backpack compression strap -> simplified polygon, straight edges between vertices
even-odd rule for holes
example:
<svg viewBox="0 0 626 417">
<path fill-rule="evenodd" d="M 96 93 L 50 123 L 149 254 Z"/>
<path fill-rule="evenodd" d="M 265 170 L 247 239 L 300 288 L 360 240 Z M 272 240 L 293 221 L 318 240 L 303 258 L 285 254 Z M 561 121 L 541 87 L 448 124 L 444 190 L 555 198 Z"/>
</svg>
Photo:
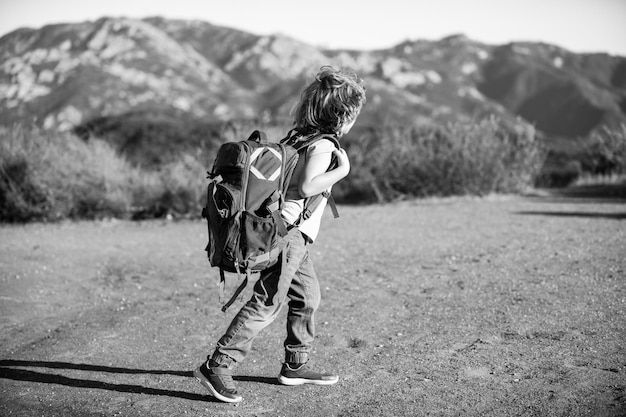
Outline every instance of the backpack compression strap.
<svg viewBox="0 0 626 417">
<path fill-rule="evenodd" d="M 280 193 L 276 190 L 269 196 L 269 203 L 267 206 L 267 208 L 274 220 L 279 234 L 282 237 L 286 236 L 288 232 L 287 228 L 284 221 L 281 216 L 280 211 Z"/>
<path fill-rule="evenodd" d="M 244 289 L 247 286 L 249 273 L 246 273 L 243 280 L 230 298 L 221 308 L 222 312 L 226 312 L 229 307 L 233 304 L 239 295 Z M 220 302 L 223 302 L 224 297 L 225 283 L 225 274 L 224 270 L 220 267 Z M 239 270 L 237 275 L 240 276 Z"/>
<path fill-rule="evenodd" d="M 256 265 L 268 261 L 273 258 L 278 258 L 280 251 L 280 247 L 275 247 L 268 252 L 260 254 L 255 257 L 250 257 L 247 262 L 247 268 L 244 275 L 237 264 L 235 264 L 238 280 L 241 280 L 241 276 L 244 276 L 243 280 L 230 297 L 228 301 L 224 303 L 225 293 L 225 273 L 224 269 L 220 268 L 219 294 L 220 301 L 223 305 L 221 309 L 224 313 L 234 302 L 247 285 L 250 277 L 252 273 L 251 269 Z"/>
</svg>

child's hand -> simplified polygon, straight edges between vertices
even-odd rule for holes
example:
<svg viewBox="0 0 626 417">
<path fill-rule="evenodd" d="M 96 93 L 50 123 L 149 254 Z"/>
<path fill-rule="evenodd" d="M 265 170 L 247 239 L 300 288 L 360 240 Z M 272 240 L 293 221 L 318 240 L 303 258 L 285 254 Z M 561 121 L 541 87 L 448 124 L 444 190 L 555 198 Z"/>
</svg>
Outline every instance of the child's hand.
<svg viewBox="0 0 626 417">
<path fill-rule="evenodd" d="M 337 169 L 344 173 L 344 176 L 348 175 L 348 174 L 350 170 L 350 164 L 348 156 L 346 151 L 343 148 L 332 150 L 337 159 Z"/>
</svg>

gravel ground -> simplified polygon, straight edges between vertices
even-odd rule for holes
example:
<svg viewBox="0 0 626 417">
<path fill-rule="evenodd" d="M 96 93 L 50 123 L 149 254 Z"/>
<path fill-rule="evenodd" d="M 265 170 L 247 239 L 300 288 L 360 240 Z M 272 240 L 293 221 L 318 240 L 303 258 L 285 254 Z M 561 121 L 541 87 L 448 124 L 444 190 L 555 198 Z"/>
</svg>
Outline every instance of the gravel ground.
<svg viewBox="0 0 626 417">
<path fill-rule="evenodd" d="M 582 196 L 566 197 L 539 193 L 535 196 L 431 199 L 385 205 L 341 207 L 341 219 L 326 218 L 321 236 L 311 250 L 324 293 L 318 315 L 314 364 L 340 374 L 338 385 L 286 387 L 275 382 L 282 361 L 285 312 L 259 336 L 248 359 L 238 367 L 235 380 L 245 400 L 235 405 L 216 402 L 190 374 L 211 350 L 242 301 L 223 315 L 217 302 L 216 271 L 210 269 L 204 253 L 207 226 L 198 220 L 130 222 L 117 220 L 0 226 L 0 415 L 7 416 L 427 416 L 626 416 L 626 200 Z"/>
</svg>

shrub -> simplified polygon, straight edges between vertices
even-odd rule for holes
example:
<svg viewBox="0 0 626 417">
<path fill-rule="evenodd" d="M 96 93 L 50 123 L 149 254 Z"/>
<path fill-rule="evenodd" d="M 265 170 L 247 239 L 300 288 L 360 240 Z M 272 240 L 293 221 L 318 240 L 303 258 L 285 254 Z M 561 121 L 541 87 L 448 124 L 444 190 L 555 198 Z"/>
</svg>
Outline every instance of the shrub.
<svg viewBox="0 0 626 417">
<path fill-rule="evenodd" d="M 564 140 L 551 140 L 550 151 L 538 182 L 538 186 L 549 187 L 566 187 L 571 185 L 590 184 L 614 184 L 626 175 L 626 124 L 611 127 L 604 126 L 594 131 L 587 137 Z"/>
<path fill-rule="evenodd" d="M 159 171 L 159 175 L 163 185 L 163 193 L 161 194 L 159 203 L 163 206 L 168 208 L 168 211 L 177 214 L 178 216 L 187 215 L 200 215 L 199 207 L 204 201 L 207 186 L 206 173 L 207 168 L 201 162 L 186 153 L 178 161 L 168 164 Z"/>
<path fill-rule="evenodd" d="M 589 143 L 585 151 L 586 156 L 583 163 L 583 171 L 593 174 L 610 176 L 615 175 L 626 174 L 626 125 L 622 125 L 613 129 L 606 127 L 592 133 Z"/>
<path fill-rule="evenodd" d="M 350 138 L 346 143 L 351 156 L 352 172 L 336 197 L 343 201 L 388 201 L 400 198 L 473 194 L 482 195 L 490 193 L 517 193 L 531 186 L 541 166 L 543 154 L 536 140 L 534 129 L 527 127 L 509 128 L 494 117 L 479 122 L 467 121 L 450 122 L 445 126 L 399 127 L 387 127 L 378 131 L 372 129 L 359 135 L 358 139 Z"/>
<path fill-rule="evenodd" d="M 138 219 L 161 217 L 170 214 L 177 216 L 198 216 L 206 193 L 206 171 L 211 166 L 217 146 L 226 140 L 241 140 L 250 133 L 253 127 L 243 124 L 222 129 L 221 138 L 212 137 L 206 148 L 196 147 L 167 156 L 169 162 L 150 169 L 131 164 L 111 143 L 90 136 L 86 141 L 69 133 L 57 133 L 20 127 L 0 128 L 0 221 L 13 222 L 70 218 L 127 217 Z M 532 128 L 510 128 L 494 118 L 478 122 L 460 121 L 441 126 L 402 127 L 398 126 L 360 127 L 342 141 L 351 158 L 351 174 L 334 189 L 338 201 L 352 203 L 384 202 L 402 198 L 467 194 L 510 193 L 519 192 L 532 185 L 541 164 L 542 154 Z M 279 139 L 288 130 L 279 126 L 267 126 L 270 137 Z"/>
<path fill-rule="evenodd" d="M 111 146 L 100 140 L 83 141 L 70 134 L 42 131 L 36 128 L 28 129 L 15 126 L 0 129 L 0 221 L 16 222 L 32 220 L 53 220 L 67 218 L 92 218 L 100 216 L 121 216 L 131 210 L 136 201 L 133 194 L 140 189 L 142 194 L 159 192 L 159 179 L 155 174 L 151 175 L 133 167 L 117 154 Z"/>
<path fill-rule="evenodd" d="M 7 152 L 7 147 L 3 139 L 0 143 L 0 221 L 17 221 L 21 222 L 44 217 L 49 207 L 48 197 L 43 188 L 37 181 L 26 156 L 21 154 L 11 155 Z"/>
</svg>

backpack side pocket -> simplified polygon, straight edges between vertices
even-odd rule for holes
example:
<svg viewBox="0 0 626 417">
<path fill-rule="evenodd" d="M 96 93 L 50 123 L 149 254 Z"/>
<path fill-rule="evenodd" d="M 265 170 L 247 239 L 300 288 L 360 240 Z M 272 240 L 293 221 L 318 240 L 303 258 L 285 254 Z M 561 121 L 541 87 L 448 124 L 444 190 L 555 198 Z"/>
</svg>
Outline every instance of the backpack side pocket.
<svg viewBox="0 0 626 417">
<path fill-rule="evenodd" d="M 207 208 L 206 212 L 208 220 L 209 238 L 209 242 L 207 249 L 209 260 L 212 266 L 218 266 L 228 271 L 235 272 L 236 268 L 235 264 L 243 259 L 239 244 L 241 209 L 240 205 L 241 197 L 241 191 L 227 183 L 222 182 L 218 183 L 212 182 L 208 188 Z"/>
</svg>

